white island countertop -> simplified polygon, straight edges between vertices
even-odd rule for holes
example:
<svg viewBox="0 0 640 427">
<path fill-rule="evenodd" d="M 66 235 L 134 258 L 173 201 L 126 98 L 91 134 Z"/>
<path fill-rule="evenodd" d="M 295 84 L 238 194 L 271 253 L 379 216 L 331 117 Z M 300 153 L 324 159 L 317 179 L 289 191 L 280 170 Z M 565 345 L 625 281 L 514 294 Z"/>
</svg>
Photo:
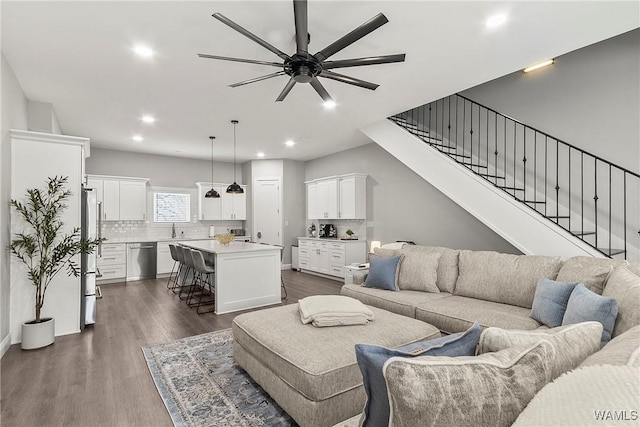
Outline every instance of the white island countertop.
<svg viewBox="0 0 640 427">
<path fill-rule="evenodd" d="M 232 241 L 227 244 L 222 244 L 213 238 L 212 240 L 197 240 L 179 241 L 178 243 L 184 246 L 210 253 L 219 254 L 270 251 L 276 250 L 281 251 L 280 247 L 276 246 L 245 242 L 237 241 Z"/>
</svg>

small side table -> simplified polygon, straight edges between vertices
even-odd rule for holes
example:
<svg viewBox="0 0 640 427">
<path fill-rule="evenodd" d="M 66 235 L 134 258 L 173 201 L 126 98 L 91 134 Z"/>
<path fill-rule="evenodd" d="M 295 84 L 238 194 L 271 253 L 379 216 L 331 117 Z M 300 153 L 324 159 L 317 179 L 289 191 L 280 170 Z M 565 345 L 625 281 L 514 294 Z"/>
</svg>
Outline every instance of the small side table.
<svg viewBox="0 0 640 427">
<path fill-rule="evenodd" d="M 369 263 L 364 263 L 362 264 L 345 266 L 345 284 L 362 284 L 364 281 L 369 271 Z"/>
</svg>

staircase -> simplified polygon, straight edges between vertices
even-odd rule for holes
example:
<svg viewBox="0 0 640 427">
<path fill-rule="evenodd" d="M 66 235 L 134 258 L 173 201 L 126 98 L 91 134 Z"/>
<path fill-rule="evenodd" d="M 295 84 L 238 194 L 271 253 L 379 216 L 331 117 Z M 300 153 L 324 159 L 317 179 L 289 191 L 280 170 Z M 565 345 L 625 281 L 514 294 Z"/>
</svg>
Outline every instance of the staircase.
<svg viewBox="0 0 640 427">
<path fill-rule="evenodd" d="M 616 165 L 508 116 L 456 94 L 392 116 L 386 121 L 361 129 L 366 134 L 525 253 L 557 253 L 552 245 L 565 247 L 560 255 L 569 256 L 580 254 L 640 261 L 640 175 Z M 439 170 L 447 176 L 434 176 L 434 170 Z M 491 200 L 495 200 L 495 206 L 482 206 Z M 463 195 L 471 187 L 476 193 Z M 456 172 L 449 167 L 455 164 Z"/>
</svg>

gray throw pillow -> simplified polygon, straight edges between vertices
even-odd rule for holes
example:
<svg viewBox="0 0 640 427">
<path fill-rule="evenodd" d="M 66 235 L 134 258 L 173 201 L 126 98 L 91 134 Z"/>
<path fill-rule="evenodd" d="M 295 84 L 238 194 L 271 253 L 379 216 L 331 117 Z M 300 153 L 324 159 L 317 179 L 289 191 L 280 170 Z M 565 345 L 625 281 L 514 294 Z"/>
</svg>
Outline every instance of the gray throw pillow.
<svg viewBox="0 0 640 427">
<path fill-rule="evenodd" d="M 601 323 L 604 329 L 602 335 L 601 342 L 602 346 L 610 340 L 615 323 L 618 311 L 618 302 L 613 298 L 609 298 L 601 296 L 589 290 L 583 284 L 578 284 L 574 289 L 569 299 L 563 320 L 562 325 L 572 324 L 589 321 L 597 321 Z"/>
<path fill-rule="evenodd" d="M 552 343 L 543 340 L 531 346 L 511 348 L 495 353 L 488 353 L 473 357 L 422 357 L 410 359 L 392 358 L 384 366 L 384 375 L 387 386 L 391 409 L 390 426 L 450 426 L 503 427 L 510 426 L 531 400 L 550 380 L 550 364 L 555 352 Z"/>
<path fill-rule="evenodd" d="M 410 344 L 394 349 L 374 345 L 356 344 L 355 349 L 357 362 L 362 374 L 364 387 L 367 397 L 367 401 L 363 413 L 361 426 L 368 427 L 386 427 L 389 419 L 389 406 L 388 397 L 382 370 L 385 362 L 392 357 L 404 357 L 409 358 L 421 356 L 473 356 L 482 330 L 477 322 L 465 332 L 450 335 L 430 340 Z"/>
<path fill-rule="evenodd" d="M 397 290 L 397 282 L 399 266 L 403 256 L 385 257 L 380 257 L 375 255 L 371 255 L 369 272 L 364 284 L 365 287 L 376 288 L 393 291 Z"/>
<path fill-rule="evenodd" d="M 440 253 L 434 252 L 429 253 L 423 252 L 405 252 L 399 272 L 398 283 L 398 288 L 402 290 L 413 290 L 434 293 L 439 293 L 440 291 L 437 286 L 437 272 Z"/>
<path fill-rule="evenodd" d="M 530 317 L 541 323 L 553 328 L 562 325 L 563 318 L 566 310 L 569 298 L 577 283 L 566 283 L 543 278 L 538 281 L 531 309 Z"/>
<path fill-rule="evenodd" d="M 550 329 L 541 329 L 528 331 L 516 330 L 509 330 L 491 327 L 484 330 L 479 341 L 478 354 L 482 354 L 490 352 L 496 352 L 508 348 L 526 346 L 531 345 L 542 340 L 547 340 L 554 346 L 555 354 L 551 364 L 551 379 L 553 380 L 566 372 L 575 368 L 586 359 L 599 350 L 603 327 L 599 322 L 592 321 L 577 324 L 562 326 Z"/>
</svg>

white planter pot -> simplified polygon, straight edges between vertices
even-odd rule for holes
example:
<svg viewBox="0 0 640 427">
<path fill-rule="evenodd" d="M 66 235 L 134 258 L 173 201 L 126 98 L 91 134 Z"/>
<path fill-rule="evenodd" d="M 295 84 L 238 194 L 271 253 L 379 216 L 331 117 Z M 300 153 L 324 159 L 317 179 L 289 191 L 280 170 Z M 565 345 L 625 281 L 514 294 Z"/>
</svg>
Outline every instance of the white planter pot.
<svg viewBox="0 0 640 427">
<path fill-rule="evenodd" d="M 22 324 L 22 337 L 21 348 L 24 350 L 30 350 L 44 347 L 54 343 L 55 337 L 55 320 L 52 318 L 45 318 L 39 323 L 26 322 Z"/>
</svg>

